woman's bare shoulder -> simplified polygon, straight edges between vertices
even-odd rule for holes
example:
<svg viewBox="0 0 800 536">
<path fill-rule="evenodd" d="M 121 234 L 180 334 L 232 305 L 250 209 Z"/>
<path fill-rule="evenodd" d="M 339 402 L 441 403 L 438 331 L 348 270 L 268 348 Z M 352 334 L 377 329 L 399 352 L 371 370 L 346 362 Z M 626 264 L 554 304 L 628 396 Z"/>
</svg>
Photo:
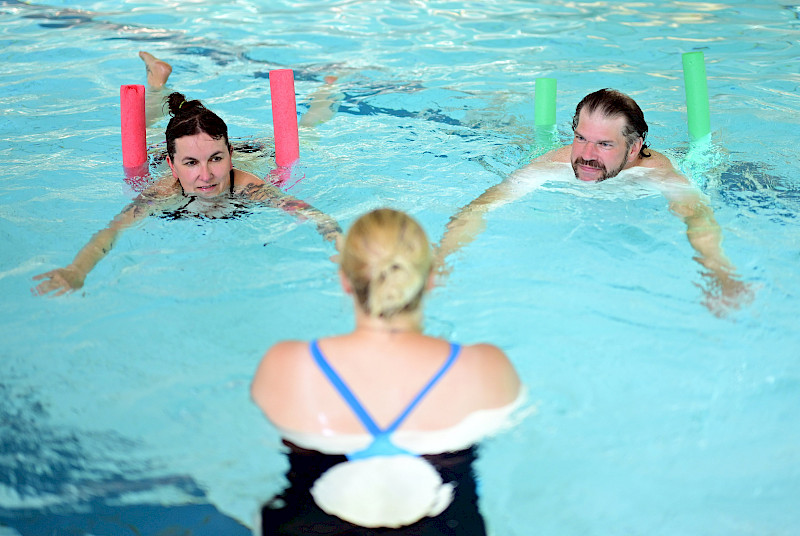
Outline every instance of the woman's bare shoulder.
<svg viewBox="0 0 800 536">
<path fill-rule="evenodd" d="M 262 185 L 266 182 L 254 174 L 250 172 L 235 168 L 234 169 L 234 186 L 238 188 L 242 188 L 251 185 Z"/>
<path fill-rule="evenodd" d="M 462 381 L 473 383 L 475 391 L 482 393 L 485 404 L 489 407 L 499 406 L 512 402 L 517 396 L 520 389 L 520 379 L 512 363 L 504 351 L 495 345 L 486 343 L 463 346 L 461 359 L 463 363 L 465 376 Z"/>
<path fill-rule="evenodd" d="M 264 354 L 259 364 L 254 377 L 253 386 L 253 391 L 263 390 L 280 382 L 291 381 L 297 374 L 298 366 L 302 366 L 304 361 L 302 358 L 303 352 L 308 352 L 307 343 L 300 341 L 282 341 L 271 346 Z"/>
<path fill-rule="evenodd" d="M 157 210 L 170 199 L 179 194 L 180 190 L 178 186 L 178 181 L 170 175 L 165 175 L 148 186 L 126 207 L 122 214 L 124 218 L 130 218 L 129 223 L 137 219 L 143 218 Z"/>
<path fill-rule="evenodd" d="M 264 355 L 264 360 L 283 366 L 289 366 L 296 362 L 297 356 L 308 352 L 308 343 L 304 341 L 290 340 L 278 342 L 271 346 Z"/>
<path fill-rule="evenodd" d="M 169 197 L 175 194 L 179 191 L 178 180 L 170 174 L 168 174 L 159 178 L 142 191 L 140 195 L 141 197 L 151 199 L 156 199 Z"/>
</svg>

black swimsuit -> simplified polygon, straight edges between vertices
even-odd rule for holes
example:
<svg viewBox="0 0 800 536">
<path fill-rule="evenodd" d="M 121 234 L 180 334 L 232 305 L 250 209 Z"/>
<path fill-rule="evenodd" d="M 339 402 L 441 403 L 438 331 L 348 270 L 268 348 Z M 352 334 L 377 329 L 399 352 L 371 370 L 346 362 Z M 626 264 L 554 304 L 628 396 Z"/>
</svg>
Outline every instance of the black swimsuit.
<svg viewBox="0 0 800 536">
<path fill-rule="evenodd" d="M 310 344 L 310 351 L 316 363 L 373 436 L 373 441 L 367 449 L 347 454 L 325 454 L 318 451 L 304 448 L 284 439 L 284 443 L 289 449 L 290 468 L 286 475 L 290 485 L 284 492 L 270 500 L 261 510 L 261 531 L 264 536 L 280 534 L 295 535 L 341 535 L 364 536 L 376 535 L 439 536 L 486 536 L 484 520 L 479 511 L 475 477 L 472 465 L 476 457 L 476 445 L 458 451 L 421 455 L 440 474 L 443 484 L 454 484 L 453 500 L 446 509 L 434 517 L 424 517 L 415 523 L 398 528 L 369 528 L 356 525 L 324 512 L 316 503 L 310 491 L 318 478 L 330 468 L 347 460 L 394 454 L 405 451 L 391 443 L 391 435 L 416 405 L 448 370 L 460 353 L 460 345 L 451 342 L 449 356 L 445 363 L 393 424 L 385 429 L 380 429 L 339 375 L 335 372 L 320 350 L 316 340 Z"/>
<path fill-rule="evenodd" d="M 347 460 L 345 455 L 324 454 L 317 451 L 302 448 L 284 439 L 283 443 L 289 448 L 288 456 L 290 467 L 286 475 L 289 485 L 284 491 L 267 502 L 261 510 L 261 534 L 265 536 L 281 535 L 376 536 L 486 536 L 484 521 L 479 511 L 477 490 L 473 464 L 477 456 L 477 446 L 455 452 L 430 455 L 422 455 L 440 474 L 444 483 L 455 483 L 453 502 L 441 513 L 434 517 L 426 517 L 413 524 L 396 529 L 386 528 L 369 528 L 358 526 L 326 513 L 317 506 L 310 492 L 314 483 L 326 470 Z"/>
<path fill-rule="evenodd" d="M 170 220 L 186 218 L 186 217 L 216 219 L 233 219 L 244 215 L 251 214 L 245 205 L 234 198 L 234 169 L 230 169 L 230 179 L 229 196 L 231 200 L 231 210 L 226 211 L 220 215 L 211 215 L 195 212 L 187 208 L 198 199 L 194 196 L 186 196 L 184 192 L 184 197 L 188 197 L 188 201 L 183 205 L 176 209 L 163 211 L 159 216 Z"/>
</svg>

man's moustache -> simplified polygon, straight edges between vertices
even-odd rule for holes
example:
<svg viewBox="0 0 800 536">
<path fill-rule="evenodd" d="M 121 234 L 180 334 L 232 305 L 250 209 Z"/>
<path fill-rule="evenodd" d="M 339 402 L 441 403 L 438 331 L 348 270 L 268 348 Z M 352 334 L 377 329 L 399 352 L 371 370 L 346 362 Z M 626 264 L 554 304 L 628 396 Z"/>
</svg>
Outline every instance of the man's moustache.
<svg viewBox="0 0 800 536">
<path fill-rule="evenodd" d="M 605 168 L 599 161 L 593 160 L 586 160 L 579 157 L 576 159 L 575 164 L 580 165 L 592 167 L 599 170 L 605 170 Z"/>
</svg>

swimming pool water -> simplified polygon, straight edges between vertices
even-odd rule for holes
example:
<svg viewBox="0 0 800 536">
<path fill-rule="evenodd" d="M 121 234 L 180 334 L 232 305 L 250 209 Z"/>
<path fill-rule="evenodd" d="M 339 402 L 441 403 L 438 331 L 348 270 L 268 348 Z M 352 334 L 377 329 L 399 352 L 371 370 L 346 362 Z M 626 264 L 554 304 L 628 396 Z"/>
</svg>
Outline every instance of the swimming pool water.
<svg viewBox="0 0 800 536">
<path fill-rule="evenodd" d="M 526 383 L 535 412 L 510 433 L 487 442 L 480 458 L 481 506 L 494 535 L 611 535 L 623 534 L 792 535 L 800 529 L 800 433 L 795 414 L 800 396 L 798 277 L 800 182 L 796 154 L 800 5 L 774 2 L 646 2 L 242 1 L 232 2 L 55 2 L 40 4 L 0 1 L 0 110 L 0 158 L 1 314 L 0 535 L 161 534 L 177 528 L 195 534 L 247 534 L 255 510 L 283 485 L 278 437 L 248 399 L 248 384 L 262 352 L 277 340 L 334 334 L 350 328 L 349 305 L 337 287 L 331 247 L 308 225 L 266 208 L 235 220 L 150 219 L 127 231 L 74 295 L 51 300 L 30 296 L 31 276 L 64 264 L 136 194 L 123 180 L 119 147 L 119 85 L 145 82 L 137 50 L 148 50 L 174 65 L 170 87 L 202 100 L 225 119 L 235 140 L 269 140 L 272 133 L 267 72 L 273 68 L 293 67 L 300 111 L 327 74 L 337 75 L 342 99 L 335 118 L 304 135 L 292 193 L 333 215 L 346 227 L 362 212 L 385 204 L 411 212 L 437 241 L 450 215 L 525 162 L 533 151 L 533 83 L 541 75 L 558 79 L 558 137 L 567 142 L 574 105 L 585 93 L 612 86 L 635 97 L 646 113 L 653 147 L 668 154 L 707 195 L 723 230 L 725 251 L 756 292 L 754 302 L 720 319 L 701 305 L 703 279 L 681 224 L 657 193 L 550 185 L 489 214 L 485 233 L 453 257 L 450 276 L 429 299 L 427 331 L 466 343 L 488 340 L 505 348 Z M 706 147 L 688 142 L 680 54 L 695 49 L 705 52 L 713 133 Z M 270 172 L 271 158 L 246 158 L 244 164 L 263 176 Z M 162 141 L 164 120 L 149 131 L 152 143 Z"/>
</svg>

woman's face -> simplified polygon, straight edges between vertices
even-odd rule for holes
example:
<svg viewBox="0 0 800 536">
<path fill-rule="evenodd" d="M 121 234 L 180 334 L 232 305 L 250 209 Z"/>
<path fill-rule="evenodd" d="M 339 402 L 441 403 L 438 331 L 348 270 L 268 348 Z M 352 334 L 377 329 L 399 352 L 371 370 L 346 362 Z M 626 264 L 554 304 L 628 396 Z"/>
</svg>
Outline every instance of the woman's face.
<svg viewBox="0 0 800 536">
<path fill-rule="evenodd" d="M 173 159 L 167 159 L 173 175 L 180 183 L 186 195 L 195 195 L 206 198 L 216 197 L 229 191 L 230 187 L 230 172 L 232 168 L 231 153 L 224 138 L 215 139 L 205 133 L 192 134 L 194 135 L 183 136 L 175 139 L 175 151 Z"/>
</svg>

